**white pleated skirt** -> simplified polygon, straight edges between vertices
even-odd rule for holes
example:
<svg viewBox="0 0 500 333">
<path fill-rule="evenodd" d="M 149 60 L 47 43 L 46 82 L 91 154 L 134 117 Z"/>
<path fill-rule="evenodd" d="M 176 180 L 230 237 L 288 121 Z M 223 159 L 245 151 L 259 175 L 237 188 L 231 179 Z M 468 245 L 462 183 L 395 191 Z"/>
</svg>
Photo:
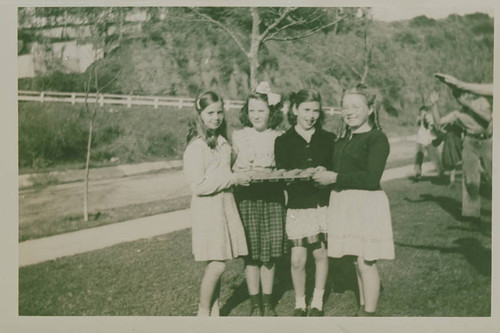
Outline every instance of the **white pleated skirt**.
<svg viewBox="0 0 500 333">
<path fill-rule="evenodd" d="M 355 190 L 344 190 L 339 192 L 332 191 L 330 197 L 330 202 L 327 214 L 328 238 L 328 256 L 338 258 L 348 255 L 360 256 L 369 261 L 381 259 L 386 259 L 390 260 L 395 258 L 391 216 L 389 202 L 385 192 L 381 190 L 377 191 Z"/>
</svg>

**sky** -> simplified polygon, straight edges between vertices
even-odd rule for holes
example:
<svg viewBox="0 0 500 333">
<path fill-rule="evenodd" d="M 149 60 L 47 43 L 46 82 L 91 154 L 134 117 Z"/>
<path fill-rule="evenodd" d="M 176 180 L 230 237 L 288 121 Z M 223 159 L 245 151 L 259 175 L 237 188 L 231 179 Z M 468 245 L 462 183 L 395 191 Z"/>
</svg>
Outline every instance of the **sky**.
<svg viewBox="0 0 500 333">
<path fill-rule="evenodd" d="M 460 15 L 478 12 L 487 13 L 491 16 L 493 16 L 493 10 L 491 7 L 479 6 L 474 7 L 470 6 L 464 7 L 465 6 L 429 7 L 430 6 L 422 7 L 411 7 L 407 6 L 401 7 L 387 6 L 389 7 L 373 7 L 372 11 L 375 20 L 387 21 L 402 20 L 410 19 L 417 16 L 424 15 L 430 18 L 438 19 L 445 18 L 449 15 L 454 13 Z"/>
</svg>

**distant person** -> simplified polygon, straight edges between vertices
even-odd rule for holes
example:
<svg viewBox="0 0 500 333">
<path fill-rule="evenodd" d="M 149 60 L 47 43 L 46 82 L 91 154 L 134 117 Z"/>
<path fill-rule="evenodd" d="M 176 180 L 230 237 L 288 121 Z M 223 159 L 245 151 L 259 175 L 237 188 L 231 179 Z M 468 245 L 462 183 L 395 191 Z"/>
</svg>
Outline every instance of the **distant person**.
<svg viewBox="0 0 500 333">
<path fill-rule="evenodd" d="M 455 186 L 456 174 L 457 169 L 462 162 L 462 144 L 463 128 L 457 123 L 450 123 L 445 126 L 439 126 L 441 117 L 437 107 L 437 103 L 439 99 L 439 95 L 437 91 L 433 91 L 430 96 L 432 112 L 435 124 L 434 129 L 434 133 L 437 138 L 433 140 L 433 146 L 438 146 L 442 143 L 441 161 L 442 169 L 449 172 L 449 187 L 452 188 Z"/>
<path fill-rule="evenodd" d="M 250 316 L 277 316 L 273 305 L 272 296 L 276 262 L 286 251 L 285 217 L 286 215 L 284 190 L 282 184 L 266 182 L 253 184 L 247 187 L 238 187 L 234 189 L 235 198 L 245 230 L 249 253 L 244 259 L 246 280 L 250 298 Z M 245 104 L 240 112 L 240 121 L 245 128 L 233 132 L 232 144 L 236 157 L 233 167 L 234 172 L 251 172 L 260 173 L 275 169 L 274 146 L 275 139 L 284 132 L 277 129 L 283 120 L 282 105 L 280 95 L 271 93 L 269 86 L 265 83 L 261 83 L 247 99 Z M 262 298 L 260 294 L 260 287 L 262 287 Z"/>
<path fill-rule="evenodd" d="M 487 184 L 491 187 L 492 165 L 492 137 L 493 133 L 492 124 L 492 108 L 493 84 L 480 84 L 463 82 L 450 75 L 438 73 L 435 77 L 449 86 L 452 90 L 454 96 L 462 108 L 457 111 L 453 111 L 441 118 L 440 125 L 443 126 L 453 123 L 457 123 L 466 130 L 463 142 L 462 155 L 463 182 L 462 189 L 462 215 L 476 222 L 480 221 L 481 202 L 479 193 L 481 181 L 481 176 L 484 176 Z"/>
<path fill-rule="evenodd" d="M 374 107 L 375 95 L 369 94 L 364 84 L 358 84 L 355 88 L 345 92 L 341 100 L 343 118 L 348 127 L 344 137 L 337 142 L 334 150 L 333 171 L 317 172 L 312 178 L 320 185 L 325 186 L 335 184 L 331 193 L 327 217 L 328 227 L 328 256 L 335 258 L 350 256 L 356 256 L 355 266 L 357 273 L 360 298 L 360 316 L 374 316 L 377 307 L 381 284 L 376 261 L 382 259 L 391 260 L 395 258 L 390 208 L 388 199 L 381 187 L 380 182 L 390 150 L 388 139 L 379 126 L 377 114 Z"/>
<path fill-rule="evenodd" d="M 286 188 L 288 196 L 286 222 L 286 231 L 291 247 L 291 274 L 295 292 L 295 305 L 294 316 L 323 316 L 323 298 L 328 271 L 326 211 L 328 206 L 330 189 L 317 188 L 313 182 L 298 181 L 290 184 Z M 304 89 L 290 95 L 290 110 L 287 115 L 291 128 L 275 140 L 275 153 L 276 165 L 277 169 L 296 170 L 303 170 L 307 169 L 322 170 L 330 166 L 335 135 L 322 129 L 322 121 L 325 115 L 322 109 L 320 93 L 314 90 Z M 315 264 L 315 282 L 312 300 L 308 312 L 305 299 L 306 275 L 305 268 L 309 249 L 312 253 Z"/>
<path fill-rule="evenodd" d="M 415 179 L 417 182 L 420 178 L 422 173 L 422 166 L 424 158 L 424 151 L 426 151 L 431 160 L 434 164 L 437 172 L 441 177 L 443 174 L 443 170 L 439 153 L 437 148 L 433 143 L 437 136 L 434 134 L 435 128 L 435 121 L 433 115 L 427 106 L 424 105 L 419 108 L 419 114 L 416 120 L 418 128 L 416 137 L 417 147 L 417 151 L 415 156 L 414 173 Z"/>
<path fill-rule="evenodd" d="M 219 316 L 218 298 L 220 290 L 220 278 L 225 268 L 225 261 L 231 259 L 248 254 L 247 245 L 244 231 L 232 193 L 229 189 L 234 185 L 248 185 L 250 180 L 249 176 L 232 173 L 230 168 L 231 148 L 226 138 L 226 123 L 224 118 L 223 101 L 215 92 L 207 91 L 196 98 L 195 105 L 196 114 L 189 125 L 188 144 L 184 154 L 184 172 L 193 194 L 191 204 L 192 226 L 192 250 L 196 261 L 203 261 L 207 262 L 204 276 L 201 283 L 198 316 Z"/>
<path fill-rule="evenodd" d="M 442 154 L 441 152 L 443 169 L 449 172 L 449 187 L 451 188 L 455 187 L 456 177 L 456 172 L 462 162 L 462 146 L 463 128 L 459 124 L 451 123 L 443 127 L 444 134 L 443 145 Z"/>
</svg>

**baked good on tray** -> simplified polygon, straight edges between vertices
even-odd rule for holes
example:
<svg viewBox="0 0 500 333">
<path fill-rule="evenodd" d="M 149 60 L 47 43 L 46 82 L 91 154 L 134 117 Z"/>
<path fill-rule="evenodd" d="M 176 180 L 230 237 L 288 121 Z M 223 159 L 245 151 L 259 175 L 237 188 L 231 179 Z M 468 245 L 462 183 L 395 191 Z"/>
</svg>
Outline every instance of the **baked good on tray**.
<svg viewBox="0 0 500 333">
<path fill-rule="evenodd" d="M 298 180 L 309 180 L 314 174 L 318 170 L 315 168 L 309 168 L 304 170 L 300 169 L 286 170 L 282 169 L 276 170 L 255 170 L 247 171 L 250 173 L 253 182 L 268 181 L 274 181 L 285 180 L 289 181 Z"/>
</svg>

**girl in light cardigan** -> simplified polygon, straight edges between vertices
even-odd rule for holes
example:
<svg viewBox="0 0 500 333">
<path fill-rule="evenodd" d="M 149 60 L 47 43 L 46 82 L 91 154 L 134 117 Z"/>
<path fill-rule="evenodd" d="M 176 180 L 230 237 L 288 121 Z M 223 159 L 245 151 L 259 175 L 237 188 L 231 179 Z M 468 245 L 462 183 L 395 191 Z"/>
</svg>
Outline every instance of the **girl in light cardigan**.
<svg viewBox="0 0 500 333">
<path fill-rule="evenodd" d="M 188 144 L 184 154 L 184 173 L 193 193 L 191 204 L 192 224 L 192 250 L 196 261 L 207 261 L 204 277 L 201 283 L 198 316 L 218 316 L 219 312 L 218 297 L 220 290 L 220 278 L 225 268 L 225 261 L 248 254 L 244 231 L 231 190 L 232 185 L 249 185 L 249 177 L 241 174 L 233 174 L 230 168 L 231 148 L 226 139 L 226 126 L 222 99 L 213 92 L 209 91 L 200 95 L 195 102 L 196 112 L 189 126 Z"/>
</svg>

